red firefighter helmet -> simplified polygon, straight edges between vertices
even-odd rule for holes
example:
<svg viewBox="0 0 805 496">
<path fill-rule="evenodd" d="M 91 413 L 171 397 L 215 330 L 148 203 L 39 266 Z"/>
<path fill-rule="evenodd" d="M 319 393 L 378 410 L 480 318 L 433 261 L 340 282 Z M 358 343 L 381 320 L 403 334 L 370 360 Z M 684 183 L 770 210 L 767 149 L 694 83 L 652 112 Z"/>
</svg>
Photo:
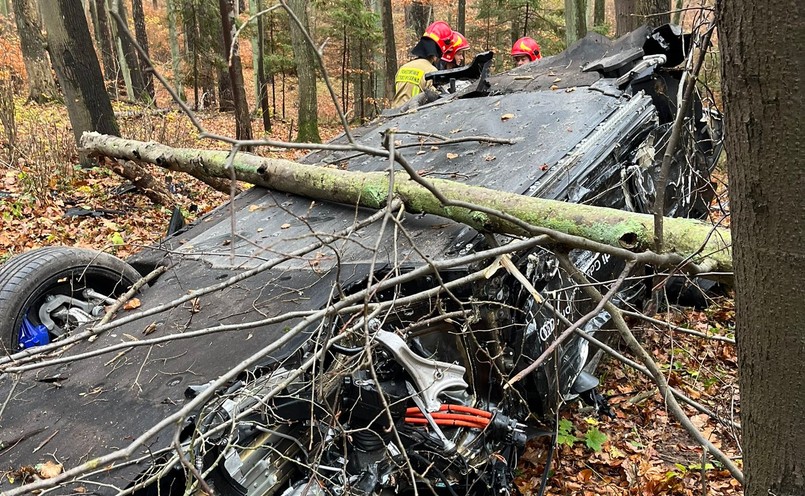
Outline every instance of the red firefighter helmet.
<svg viewBox="0 0 805 496">
<path fill-rule="evenodd" d="M 540 48 L 539 44 L 532 38 L 528 37 L 524 37 L 517 40 L 512 47 L 511 54 L 512 57 L 524 56 L 528 56 L 531 62 L 541 59 Z"/>
<path fill-rule="evenodd" d="M 453 43 L 453 31 L 447 23 L 443 21 L 436 21 L 428 26 L 423 35 L 423 38 L 427 37 L 435 41 L 443 55 Z"/>
<path fill-rule="evenodd" d="M 442 60 L 446 62 L 453 62 L 457 53 L 463 50 L 467 50 L 470 46 L 466 38 L 459 32 L 453 31 L 453 42 L 443 53 Z"/>
</svg>

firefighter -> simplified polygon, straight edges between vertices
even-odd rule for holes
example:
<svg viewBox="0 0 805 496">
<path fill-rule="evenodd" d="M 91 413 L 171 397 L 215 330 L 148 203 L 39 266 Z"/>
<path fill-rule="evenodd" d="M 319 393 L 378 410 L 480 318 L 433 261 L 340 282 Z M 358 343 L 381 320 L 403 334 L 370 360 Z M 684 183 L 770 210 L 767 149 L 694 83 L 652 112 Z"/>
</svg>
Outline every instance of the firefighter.
<svg viewBox="0 0 805 496">
<path fill-rule="evenodd" d="M 425 80 L 424 75 L 437 70 L 436 64 L 447 50 L 453 43 L 453 31 L 447 23 L 442 21 L 436 21 L 429 26 L 415 47 L 410 51 L 415 58 L 399 68 L 395 78 L 396 93 L 392 104 L 393 108 L 398 108 L 433 84 L 429 81 Z"/>
<path fill-rule="evenodd" d="M 456 31 L 453 31 L 453 43 L 448 47 L 443 55 L 442 55 L 439 67 L 440 70 L 451 69 L 465 65 L 465 53 L 469 50 L 470 46 L 466 38 L 460 33 Z"/>
<path fill-rule="evenodd" d="M 517 67 L 521 66 L 528 63 L 534 62 L 541 59 L 540 48 L 539 44 L 532 38 L 528 37 L 524 37 L 517 40 L 514 44 L 511 51 L 511 55 Z"/>
</svg>

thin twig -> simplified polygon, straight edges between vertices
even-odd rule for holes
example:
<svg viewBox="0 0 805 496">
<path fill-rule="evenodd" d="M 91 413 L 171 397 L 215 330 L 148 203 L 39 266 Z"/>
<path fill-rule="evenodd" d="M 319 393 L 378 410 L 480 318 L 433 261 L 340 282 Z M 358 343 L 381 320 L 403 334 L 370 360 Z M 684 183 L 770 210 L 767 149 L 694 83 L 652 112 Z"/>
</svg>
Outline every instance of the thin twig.
<svg viewBox="0 0 805 496">
<path fill-rule="evenodd" d="M 666 404 L 677 419 L 696 441 L 701 444 L 720 461 L 736 480 L 744 485 L 744 476 L 740 469 L 731 461 L 729 457 L 710 442 L 692 423 L 680 406 L 672 392 L 663 374 L 651 356 L 640 344 L 634 336 L 624 320 L 620 310 L 612 302 L 607 302 L 604 307 L 610 314 L 614 323 L 620 334 L 631 350 L 641 361 L 650 372 L 652 377 L 659 388 Z M 557 252 L 556 256 L 562 266 L 569 274 L 572 279 L 581 284 L 590 284 L 585 275 L 581 273 L 565 254 Z M 597 302 L 604 298 L 599 291 L 593 286 L 586 286 L 582 289 Z"/>
</svg>

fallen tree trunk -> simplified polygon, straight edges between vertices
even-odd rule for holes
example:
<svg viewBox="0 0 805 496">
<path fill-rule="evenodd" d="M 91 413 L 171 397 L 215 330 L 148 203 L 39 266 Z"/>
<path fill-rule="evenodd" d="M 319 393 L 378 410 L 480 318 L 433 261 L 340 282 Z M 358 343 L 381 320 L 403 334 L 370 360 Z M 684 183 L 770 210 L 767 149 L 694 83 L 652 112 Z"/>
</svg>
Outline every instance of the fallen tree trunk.
<svg viewBox="0 0 805 496">
<path fill-rule="evenodd" d="M 535 226 L 585 238 L 601 243 L 638 252 L 650 250 L 653 246 L 653 216 L 606 208 L 542 199 L 467 185 L 448 180 L 430 179 L 430 183 L 450 200 L 462 201 L 504 212 Z M 269 159 L 239 152 L 233 161 L 237 180 L 276 190 L 326 201 L 364 206 L 377 209 L 386 206 L 390 180 L 385 172 L 356 172 L 298 163 L 282 159 Z M 171 170 L 224 178 L 230 176 L 226 166 L 229 155 L 226 151 L 174 148 L 153 142 L 148 143 L 88 132 L 81 138 L 81 146 L 91 154 L 153 163 Z M 730 231 L 697 220 L 667 217 L 664 222 L 664 250 L 686 256 L 696 263 L 706 263 L 716 271 L 732 272 Z M 466 209 L 442 205 L 434 195 L 401 172 L 394 177 L 394 192 L 404 203 L 408 211 L 428 213 L 452 219 L 482 231 L 521 235 L 527 235 L 523 228 L 492 215 Z"/>
</svg>

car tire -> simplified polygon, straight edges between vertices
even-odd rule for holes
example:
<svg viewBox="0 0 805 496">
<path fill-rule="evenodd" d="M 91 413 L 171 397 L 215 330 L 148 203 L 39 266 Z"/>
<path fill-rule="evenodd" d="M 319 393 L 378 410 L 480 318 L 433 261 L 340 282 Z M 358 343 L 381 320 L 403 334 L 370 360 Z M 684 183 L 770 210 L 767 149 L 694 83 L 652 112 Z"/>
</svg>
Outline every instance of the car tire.
<svg viewBox="0 0 805 496">
<path fill-rule="evenodd" d="M 26 315 L 32 324 L 42 324 L 38 315 L 38 309 L 49 296 L 64 295 L 83 300 L 81 293 L 84 289 L 91 289 L 110 298 L 114 298 L 122 294 L 135 282 L 140 279 L 140 274 L 126 262 L 109 254 L 87 249 L 66 247 L 46 247 L 29 251 L 11 258 L 0 267 L 0 315 L 4 316 L 0 328 L 0 348 L 13 353 L 20 349 L 20 330 Z"/>
</svg>

